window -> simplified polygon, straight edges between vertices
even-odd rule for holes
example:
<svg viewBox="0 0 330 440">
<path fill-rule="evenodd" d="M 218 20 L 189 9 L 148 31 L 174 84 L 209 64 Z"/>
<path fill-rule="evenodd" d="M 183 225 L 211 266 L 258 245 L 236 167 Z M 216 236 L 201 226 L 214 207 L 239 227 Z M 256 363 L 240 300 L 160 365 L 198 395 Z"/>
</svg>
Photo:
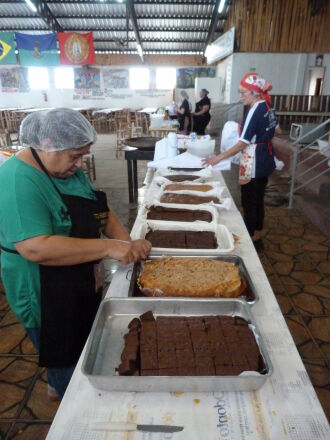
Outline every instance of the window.
<svg viewBox="0 0 330 440">
<path fill-rule="evenodd" d="M 55 89 L 74 89 L 74 73 L 73 68 L 69 67 L 56 67 L 54 70 Z"/>
<path fill-rule="evenodd" d="M 171 89 L 175 88 L 176 84 L 176 69 L 174 68 L 157 68 L 156 73 L 156 88 L 159 89 Z"/>
<path fill-rule="evenodd" d="M 48 89 L 49 87 L 49 80 L 48 69 L 45 67 L 32 67 L 28 68 L 28 76 L 30 88 L 35 90 Z"/>
<path fill-rule="evenodd" d="M 130 88 L 133 89 L 137 90 L 138 89 L 142 90 L 149 89 L 149 69 L 147 68 L 130 68 Z"/>
</svg>

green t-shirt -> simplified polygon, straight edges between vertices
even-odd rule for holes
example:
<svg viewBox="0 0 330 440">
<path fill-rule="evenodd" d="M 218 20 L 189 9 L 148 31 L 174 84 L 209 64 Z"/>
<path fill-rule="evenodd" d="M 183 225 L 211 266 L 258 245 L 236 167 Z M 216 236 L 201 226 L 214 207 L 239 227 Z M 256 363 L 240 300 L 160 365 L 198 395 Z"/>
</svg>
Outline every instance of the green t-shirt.
<svg viewBox="0 0 330 440">
<path fill-rule="evenodd" d="M 14 249 L 13 243 L 37 236 L 44 235 L 50 235 L 69 236 L 71 227 L 71 220 L 63 218 L 63 209 L 67 208 L 46 174 L 13 156 L 0 166 L 0 244 L 7 248 Z M 40 328 L 41 318 L 40 307 L 40 282 L 39 265 L 31 262 L 17 254 L 1 251 L 1 275 L 10 307 L 25 328 Z M 93 188 L 82 170 L 78 169 L 74 175 L 65 179 L 52 179 L 61 193 L 69 195 L 75 195 L 90 199 L 94 199 Z"/>
</svg>

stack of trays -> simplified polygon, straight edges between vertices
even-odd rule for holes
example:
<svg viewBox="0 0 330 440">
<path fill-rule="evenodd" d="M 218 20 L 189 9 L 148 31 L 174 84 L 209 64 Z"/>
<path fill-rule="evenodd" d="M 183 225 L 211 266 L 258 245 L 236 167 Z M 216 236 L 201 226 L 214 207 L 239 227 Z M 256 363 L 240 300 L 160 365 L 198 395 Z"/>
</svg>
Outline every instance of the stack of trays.
<svg viewBox="0 0 330 440">
<path fill-rule="evenodd" d="M 145 238 L 156 240 L 147 262 L 134 264 L 127 298 L 113 298 L 103 302 L 97 315 L 87 347 L 82 369 L 92 384 L 98 388 L 119 391 L 246 391 L 258 389 L 272 373 L 272 366 L 257 326 L 249 310 L 260 298 L 242 259 L 238 256 L 225 254 L 235 250 L 232 235 L 225 226 L 220 224 L 218 212 L 215 206 L 209 205 L 164 204 L 157 199 L 145 204 L 140 211 L 132 233 L 132 239 Z M 174 334 L 168 335 L 168 329 L 159 327 L 162 322 L 171 322 Z M 143 323 L 144 316 L 152 312 L 157 321 Z M 255 358 L 245 351 L 248 341 Z M 220 191 L 219 184 L 214 184 L 212 191 Z M 241 329 L 240 325 L 249 330 L 248 335 Z M 165 171 L 162 176 L 170 175 L 172 171 Z M 190 359 L 187 365 L 181 362 Z M 238 318 L 245 320 L 242 325 Z M 184 334 L 188 339 L 182 341 Z"/>
</svg>

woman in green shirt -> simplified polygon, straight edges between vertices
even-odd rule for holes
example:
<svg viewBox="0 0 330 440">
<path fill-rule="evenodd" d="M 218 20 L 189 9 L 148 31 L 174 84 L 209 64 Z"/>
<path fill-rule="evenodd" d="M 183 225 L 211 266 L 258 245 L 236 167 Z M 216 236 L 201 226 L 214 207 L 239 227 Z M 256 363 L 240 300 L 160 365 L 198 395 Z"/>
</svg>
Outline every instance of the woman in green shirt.
<svg viewBox="0 0 330 440">
<path fill-rule="evenodd" d="M 0 186 L 6 189 L 0 192 L 0 216 L 1 274 L 9 304 L 24 327 L 39 352 L 39 364 L 47 368 L 49 385 L 55 388 L 57 395 L 62 398 L 75 366 L 89 333 L 101 299 L 102 283 L 99 277 L 100 261 L 104 258 L 114 258 L 125 264 L 147 258 L 152 245 L 146 240 L 131 241 L 128 233 L 112 210 L 108 208 L 105 193 L 96 190 L 90 183 L 81 169 L 83 155 L 89 153 L 91 145 L 96 141 L 96 131 L 80 113 L 70 109 L 56 109 L 50 111 L 31 114 L 23 120 L 20 130 L 20 139 L 25 148 L 4 163 L 0 168 Z M 100 239 L 101 231 L 108 239 Z"/>
</svg>

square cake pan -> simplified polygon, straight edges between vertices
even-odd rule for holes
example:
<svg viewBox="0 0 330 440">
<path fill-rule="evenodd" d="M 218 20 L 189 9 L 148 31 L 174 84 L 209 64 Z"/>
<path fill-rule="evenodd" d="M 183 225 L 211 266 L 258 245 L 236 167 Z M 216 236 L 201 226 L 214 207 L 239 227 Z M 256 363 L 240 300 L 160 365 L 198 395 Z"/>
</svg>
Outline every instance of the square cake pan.
<svg viewBox="0 0 330 440">
<path fill-rule="evenodd" d="M 234 255 L 188 255 L 184 254 L 180 255 L 177 254 L 173 257 L 190 258 L 199 258 L 216 260 L 234 263 L 238 268 L 239 274 L 245 280 L 246 288 L 242 294 L 238 298 L 245 300 L 248 304 L 252 306 L 259 300 L 259 296 L 254 284 L 241 257 Z M 141 270 L 141 261 L 134 264 L 131 276 L 128 294 L 129 297 L 146 297 L 140 290 L 138 284 L 138 280 Z M 149 256 L 147 260 L 153 260 L 165 257 L 161 255 L 155 255 L 153 256 Z M 226 299 L 221 297 L 211 297 L 207 299 L 220 300 Z M 198 297 L 189 297 L 197 300 L 201 298 Z M 152 298 L 156 299 L 161 297 L 156 296 Z M 174 299 L 176 297 L 170 297 Z"/>
<path fill-rule="evenodd" d="M 114 391 L 147 392 L 172 392 L 176 391 L 193 392 L 235 391 L 249 391 L 259 389 L 271 375 L 273 370 L 271 362 L 263 341 L 248 306 L 245 301 L 228 299 L 222 301 L 182 299 L 161 298 L 157 300 L 144 298 L 111 298 L 102 302 L 93 325 L 87 345 L 82 367 L 82 371 L 93 386 L 99 389 Z M 157 316 L 203 316 L 210 315 L 238 316 L 249 322 L 253 331 L 266 367 L 264 374 L 253 372 L 245 372 L 238 376 L 120 376 L 116 374 L 115 368 L 119 366 L 121 353 L 124 345 L 123 335 L 127 332 L 128 323 L 134 318 L 150 310 Z"/>
</svg>

